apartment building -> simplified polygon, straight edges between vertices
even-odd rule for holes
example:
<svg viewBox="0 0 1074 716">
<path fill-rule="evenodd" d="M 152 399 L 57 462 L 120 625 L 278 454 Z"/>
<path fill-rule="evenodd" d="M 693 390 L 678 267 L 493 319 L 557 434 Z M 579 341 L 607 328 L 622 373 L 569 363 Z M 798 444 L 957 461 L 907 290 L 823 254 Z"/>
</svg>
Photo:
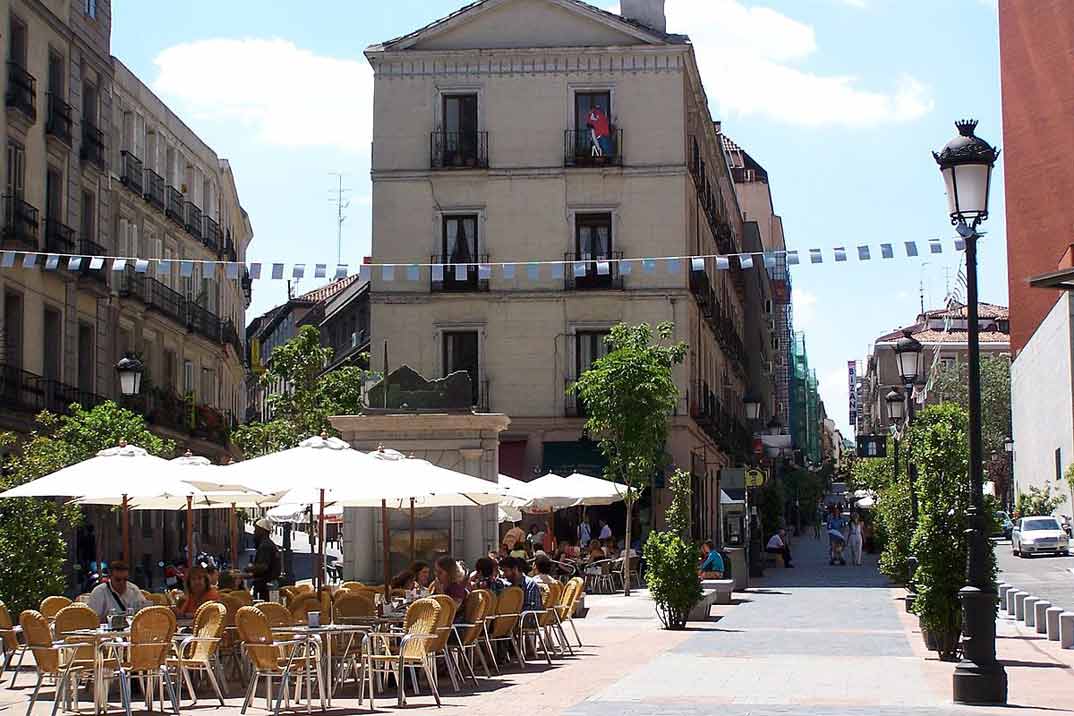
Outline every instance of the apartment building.
<svg viewBox="0 0 1074 716">
<path fill-rule="evenodd" d="M 89 407 L 120 396 L 114 364 L 127 353 L 138 355 L 146 365 L 142 394 L 124 403 L 144 414 L 152 429 L 176 441 L 181 448 L 219 460 L 228 455 L 228 428 L 244 409 L 244 313 L 250 299 L 250 282 L 244 273 L 229 279 L 222 269 L 187 268 L 183 260 L 220 259 L 242 261 L 253 230 L 240 204 L 231 169 L 110 52 L 111 4 L 108 0 L 9 0 L 0 19 L 0 32 L 8 57 L 4 79 L 5 110 L 0 119 L 6 149 L 0 171 L 4 177 L 0 283 L 0 428 L 25 434 L 34 428 L 33 416 L 42 409 L 63 413 L 72 402 Z M 134 535 L 134 552 L 148 564 L 170 551 L 162 543 L 159 532 L 167 520 L 169 536 L 177 528 L 173 514 L 146 513 Z M 166 268 L 153 262 L 116 271 L 110 261 L 98 267 L 91 257 L 112 256 L 175 260 Z M 198 524 L 198 540 L 208 549 L 227 532 L 208 511 Z M 45 252 L 32 260 L 17 252 Z"/>
<path fill-rule="evenodd" d="M 550 470 L 600 472 L 603 458 L 583 433 L 585 408 L 565 388 L 606 350 L 603 339 L 613 324 L 673 322 L 676 338 L 689 344 L 688 358 L 674 373 L 683 398 L 672 420 L 666 448 L 676 465 L 695 472 L 695 533 L 714 535 L 719 468 L 743 464 L 753 429 L 745 423 L 742 399 L 752 379 L 746 340 L 747 286 L 764 267 L 690 262 L 640 261 L 645 258 L 735 252 L 743 247 L 744 227 L 733 181 L 688 37 L 666 32 L 662 0 L 626 3 L 623 17 L 576 0 L 483 0 L 400 38 L 369 47 L 365 55 L 375 71 L 373 160 L 373 253 L 375 262 L 438 264 L 372 273 L 372 365 L 381 367 L 386 344 L 392 369 L 404 363 L 430 378 L 465 369 L 470 375 L 476 409 L 507 414 L 512 422 L 501 436 L 498 472 L 526 479 Z M 658 523 L 666 497 L 657 476 L 652 512 Z M 564 262 L 504 269 L 502 262 Z"/>
</svg>

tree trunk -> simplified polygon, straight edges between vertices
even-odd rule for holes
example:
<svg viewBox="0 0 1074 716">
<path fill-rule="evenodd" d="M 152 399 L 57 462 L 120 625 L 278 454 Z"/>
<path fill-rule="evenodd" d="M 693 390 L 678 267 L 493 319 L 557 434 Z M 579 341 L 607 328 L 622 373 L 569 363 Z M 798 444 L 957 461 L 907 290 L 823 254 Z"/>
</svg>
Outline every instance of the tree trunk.
<svg viewBox="0 0 1074 716">
<path fill-rule="evenodd" d="M 633 501 L 629 491 L 625 500 L 626 512 L 625 541 L 624 547 L 623 572 L 624 596 L 630 596 L 630 561 L 632 514 Z"/>
</svg>

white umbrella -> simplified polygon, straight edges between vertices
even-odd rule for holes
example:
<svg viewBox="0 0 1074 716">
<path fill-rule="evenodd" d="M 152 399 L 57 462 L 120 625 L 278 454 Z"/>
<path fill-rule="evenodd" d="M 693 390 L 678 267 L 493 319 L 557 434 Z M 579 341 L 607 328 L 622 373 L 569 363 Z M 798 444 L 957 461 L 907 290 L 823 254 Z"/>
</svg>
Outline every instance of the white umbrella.
<svg viewBox="0 0 1074 716">
<path fill-rule="evenodd" d="M 308 504 L 292 503 L 282 503 L 266 511 L 265 516 L 274 523 L 305 523 L 305 514 Z M 325 518 L 340 518 L 343 513 L 343 507 L 337 504 L 325 506 Z"/>
<path fill-rule="evenodd" d="M 528 499 L 521 507 L 526 512 L 550 512 L 571 507 L 578 505 L 584 494 L 577 483 L 571 483 L 565 478 L 551 472 L 524 484 Z"/>
<path fill-rule="evenodd" d="M 619 501 L 624 500 L 628 489 L 626 485 L 580 473 L 573 473 L 565 478 L 568 482 L 573 483 L 582 496 L 578 504 L 588 506 L 609 505 Z"/>
</svg>

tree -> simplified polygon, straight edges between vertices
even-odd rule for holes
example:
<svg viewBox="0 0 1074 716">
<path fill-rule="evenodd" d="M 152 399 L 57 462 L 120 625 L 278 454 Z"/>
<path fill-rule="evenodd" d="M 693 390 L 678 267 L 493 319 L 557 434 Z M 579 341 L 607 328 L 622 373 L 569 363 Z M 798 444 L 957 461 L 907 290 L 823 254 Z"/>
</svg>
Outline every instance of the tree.
<svg viewBox="0 0 1074 716">
<path fill-rule="evenodd" d="M 874 525 L 878 537 L 883 546 L 879 562 L 880 571 L 895 582 L 905 584 L 908 579 L 908 560 L 911 553 L 911 543 L 915 527 L 911 519 L 909 483 L 906 471 L 909 442 L 904 439 L 900 446 L 904 458 L 900 460 L 898 476 L 894 472 L 894 444 L 890 437 L 887 442 L 886 458 L 856 458 L 852 463 L 850 481 L 852 489 L 867 489 L 877 494 Z"/>
<path fill-rule="evenodd" d="M 175 450 L 175 444 L 146 430 L 144 418 L 109 401 L 88 411 L 76 405 L 71 414 L 62 417 L 45 411 L 36 417 L 40 427 L 19 447 L 15 436 L 9 433 L 0 434 L 0 446 L 17 448 L 12 456 L 5 461 L 0 479 L 0 489 L 5 490 L 38 478 L 91 457 L 101 450 L 115 446 L 122 440 L 138 445 L 154 455 L 171 457 Z M 68 557 L 68 548 L 64 534 L 81 524 L 82 509 L 50 498 L 17 498 L 0 501 L 0 595 L 13 613 L 38 606 L 42 597 L 65 591 L 64 567 Z"/>
<path fill-rule="evenodd" d="M 988 479 L 996 483 L 996 496 L 1004 495 L 999 489 L 1004 482 L 1009 472 L 1005 449 L 1005 443 L 1012 433 L 1010 385 L 1010 359 L 1004 356 L 983 356 L 980 361 L 981 384 L 982 453 L 986 457 L 985 466 Z M 954 402 L 968 412 L 968 361 L 959 360 L 951 364 L 942 366 L 933 382 L 929 396 L 939 396 L 940 402 Z"/>
<path fill-rule="evenodd" d="M 641 492 L 663 465 L 668 419 L 679 399 L 679 392 L 672 375 L 673 367 L 684 360 L 687 345 L 682 342 L 666 345 L 655 343 L 652 328 L 647 324 L 632 326 L 622 323 L 613 327 L 606 341 L 610 352 L 597 360 L 567 389 L 581 399 L 587 415 L 586 428 L 591 435 L 599 439 L 599 446 L 607 461 L 605 478 L 627 485 L 625 546 L 630 549 L 633 506 Z M 673 334 L 673 323 L 664 321 L 655 328 L 658 341 L 667 341 Z M 630 559 L 624 559 L 624 595 L 630 594 Z"/>
<path fill-rule="evenodd" d="M 1020 517 L 1052 515 L 1059 506 L 1065 502 L 1065 496 L 1058 494 L 1053 495 L 1050 483 L 1042 487 L 1030 486 L 1027 493 L 1020 493 L 1017 498 L 1016 511 Z"/>
<path fill-rule="evenodd" d="M 320 346 L 320 333 L 316 327 L 308 325 L 301 328 L 296 336 L 285 344 L 274 349 L 271 355 L 268 370 L 260 377 L 263 386 L 282 386 L 281 390 L 268 397 L 267 406 L 273 417 L 272 421 L 251 423 L 240 427 L 232 434 L 232 440 L 247 459 L 296 446 L 307 437 L 323 433 L 336 434 L 328 419 L 331 415 L 354 414 L 364 408 L 363 397 L 364 386 L 372 374 L 361 368 L 350 366 L 324 372 L 334 353 L 332 348 Z"/>
<path fill-rule="evenodd" d="M 1070 494 L 1071 504 L 1071 509 L 1074 510 L 1074 462 L 1066 470 L 1064 476 L 1067 483 Z M 1074 517 L 1073 513 L 1071 517 Z"/>
<path fill-rule="evenodd" d="M 648 568 L 646 578 L 650 593 L 656 605 L 658 615 L 666 629 L 683 629 L 691 609 L 702 596 L 701 584 L 698 575 L 698 547 L 689 540 L 689 519 L 691 500 L 691 475 L 686 471 L 676 470 L 667 480 L 673 498 L 665 513 L 667 530 L 650 532 L 644 547 L 644 554 Z"/>
</svg>

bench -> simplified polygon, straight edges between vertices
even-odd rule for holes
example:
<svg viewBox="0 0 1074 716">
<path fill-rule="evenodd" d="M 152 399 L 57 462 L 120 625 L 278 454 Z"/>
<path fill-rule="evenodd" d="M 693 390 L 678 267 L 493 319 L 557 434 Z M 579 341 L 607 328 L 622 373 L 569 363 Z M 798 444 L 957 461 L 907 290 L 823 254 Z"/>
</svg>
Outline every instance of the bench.
<svg viewBox="0 0 1074 716">
<path fill-rule="evenodd" d="M 690 611 L 687 621 L 708 621 L 711 606 L 719 604 L 731 604 L 731 597 L 734 584 L 734 579 L 703 579 L 701 583 L 703 595 Z"/>
</svg>

